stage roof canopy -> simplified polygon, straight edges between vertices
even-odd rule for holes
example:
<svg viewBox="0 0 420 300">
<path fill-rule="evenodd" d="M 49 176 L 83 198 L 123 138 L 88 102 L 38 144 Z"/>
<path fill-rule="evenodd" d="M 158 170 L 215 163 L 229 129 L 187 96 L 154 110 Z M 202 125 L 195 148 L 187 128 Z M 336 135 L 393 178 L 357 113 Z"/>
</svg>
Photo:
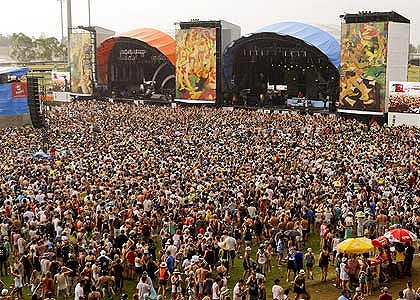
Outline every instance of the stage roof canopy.
<svg viewBox="0 0 420 300">
<path fill-rule="evenodd" d="M 286 36 L 290 36 L 301 40 L 308 44 L 317 48 L 323 53 L 327 56 L 331 63 L 338 69 L 340 64 L 340 45 L 338 41 L 328 32 L 314 26 L 307 24 L 296 22 L 279 22 L 259 29 L 256 33 L 261 33 L 265 32 L 276 33 L 280 35 Z"/>
<path fill-rule="evenodd" d="M 129 31 L 107 39 L 99 46 L 97 50 L 98 78 L 99 83 L 104 84 L 108 82 L 108 65 L 111 53 L 112 50 L 117 42 L 127 38 L 143 42 L 150 46 L 155 48 L 168 58 L 167 59 L 174 65 L 176 60 L 176 42 L 172 37 L 158 30 L 147 28 L 141 28 L 135 30 Z"/>
<path fill-rule="evenodd" d="M 30 70 L 29 68 L 25 67 L 15 67 L 9 68 L 0 68 L 0 75 L 6 74 L 11 76 L 15 76 L 18 78 L 19 78 L 27 74 Z"/>
<path fill-rule="evenodd" d="M 172 37 L 167 34 L 155 29 L 147 28 L 138 29 L 119 34 L 122 37 L 126 37 L 139 40 L 144 42 L 148 44 L 153 47 L 157 48 L 160 52 L 166 56 L 173 65 L 175 65 L 176 55 L 176 42 Z"/>
</svg>

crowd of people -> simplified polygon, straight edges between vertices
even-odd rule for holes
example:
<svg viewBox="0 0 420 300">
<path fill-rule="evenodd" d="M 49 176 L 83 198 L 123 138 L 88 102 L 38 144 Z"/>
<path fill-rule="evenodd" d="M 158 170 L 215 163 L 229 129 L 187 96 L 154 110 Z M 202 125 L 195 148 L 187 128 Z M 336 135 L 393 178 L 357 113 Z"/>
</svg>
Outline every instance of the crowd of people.
<svg viewBox="0 0 420 300">
<path fill-rule="evenodd" d="M 389 110 L 393 112 L 401 112 L 416 113 L 420 113 L 420 95 L 416 94 L 411 94 L 394 92 L 390 94 L 389 100 L 389 104 L 390 106 Z"/>
<path fill-rule="evenodd" d="M 372 293 L 372 268 L 367 256 L 354 256 L 337 253 L 337 244 L 344 239 L 358 236 L 377 237 L 392 227 L 404 227 L 418 234 L 420 199 L 419 186 L 420 129 L 404 127 L 387 128 L 329 115 L 273 114 L 241 110 L 230 111 L 199 107 L 159 107 L 128 104 L 77 101 L 49 110 L 48 147 L 39 151 L 46 144 L 38 131 L 30 128 L 0 129 L 0 200 L 2 205 L 0 212 L 0 245 L 1 299 L 25 298 L 24 290 L 31 290 L 32 299 L 72 298 L 76 300 L 145 299 L 265 300 L 308 299 L 312 296 L 305 282 L 334 280 L 328 270 L 336 268 L 336 287 L 344 291 L 339 299 L 364 299 Z M 386 246 L 379 251 L 383 271 L 378 276 L 382 282 L 411 275 L 414 248 L 410 243 L 401 247 Z M 308 242 L 319 239 L 319 250 L 307 248 Z M 5 283 L 10 276 L 13 280 L 11 290 Z M 129 293 L 126 288 L 134 282 L 135 290 Z M 275 281 L 267 280 L 275 273 Z"/>
</svg>

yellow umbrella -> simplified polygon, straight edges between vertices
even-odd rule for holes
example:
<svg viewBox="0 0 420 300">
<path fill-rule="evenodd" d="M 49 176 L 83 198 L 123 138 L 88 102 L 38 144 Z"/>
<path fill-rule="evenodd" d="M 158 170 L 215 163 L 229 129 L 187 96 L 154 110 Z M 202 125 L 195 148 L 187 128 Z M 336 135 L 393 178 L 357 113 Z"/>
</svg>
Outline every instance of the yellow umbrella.
<svg viewBox="0 0 420 300">
<path fill-rule="evenodd" d="M 348 254 L 360 254 L 364 253 L 373 252 L 374 251 L 374 247 L 371 240 L 364 237 L 360 237 L 362 238 L 350 238 L 338 244 L 338 252 Z"/>
</svg>

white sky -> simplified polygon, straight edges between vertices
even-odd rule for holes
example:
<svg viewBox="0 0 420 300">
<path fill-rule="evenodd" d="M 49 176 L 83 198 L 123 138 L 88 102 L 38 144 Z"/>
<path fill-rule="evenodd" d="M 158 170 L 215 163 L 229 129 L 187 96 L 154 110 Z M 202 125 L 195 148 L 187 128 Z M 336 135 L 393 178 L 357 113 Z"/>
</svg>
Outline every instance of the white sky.
<svg viewBox="0 0 420 300">
<path fill-rule="evenodd" d="M 345 13 L 356 13 L 360 11 L 395 11 L 411 20 L 411 40 L 415 45 L 420 44 L 420 0 L 147 0 L 90 0 L 92 24 L 114 30 L 118 33 L 142 27 L 150 27 L 169 32 L 175 30 L 174 22 L 187 21 L 191 19 L 210 20 L 218 20 L 222 19 L 241 26 L 243 34 L 252 32 L 264 26 L 281 21 L 295 21 L 315 24 L 340 25 L 339 15 Z M 61 37 L 60 16 L 60 0 L 0 0 L 0 34 L 10 34 L 14 32 L 22 32 L 28 35 L 37 36 L 44 32 L 47 36 Z M 88 0 L 72 0 L 73 26 L 88 24 Z M 68 4 L 64 1 L 64 8 Z"/>
</svg>

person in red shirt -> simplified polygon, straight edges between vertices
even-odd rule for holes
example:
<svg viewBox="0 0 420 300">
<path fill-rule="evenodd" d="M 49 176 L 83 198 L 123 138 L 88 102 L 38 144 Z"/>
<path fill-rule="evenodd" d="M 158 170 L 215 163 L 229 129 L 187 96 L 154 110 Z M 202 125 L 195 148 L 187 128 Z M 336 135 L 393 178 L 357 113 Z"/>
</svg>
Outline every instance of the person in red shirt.
<svg viewBox="0 0 420 300">
<path fill-rule="evenodd" d="M 392 296 L 388 293 L 388 289 L 387 287 L 383 287 L 381 291 L 382 292 L 379 296 L 378 300 L 392 300 Z"/>
<path fill-rule="evenodd" d="M 125 256 L 126 261 L 127 259 L 128 271 L 128 278 L 130 279 L 134 279 L 135 262 L 136 254 L 135 250 L 135 246 L 133 244 L 127 252 Z"/>
</svg>

